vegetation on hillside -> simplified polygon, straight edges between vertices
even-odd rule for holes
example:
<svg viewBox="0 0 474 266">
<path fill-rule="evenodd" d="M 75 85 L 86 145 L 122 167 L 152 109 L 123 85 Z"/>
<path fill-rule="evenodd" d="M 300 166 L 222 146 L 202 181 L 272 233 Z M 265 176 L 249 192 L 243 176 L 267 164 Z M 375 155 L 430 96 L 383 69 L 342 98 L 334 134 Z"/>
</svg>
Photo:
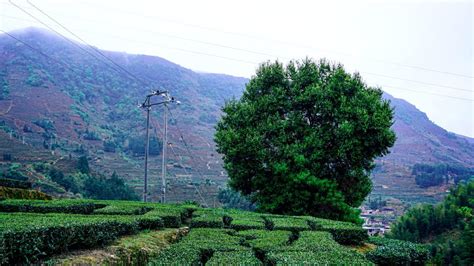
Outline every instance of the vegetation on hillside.
<svg viewBox="0 0 474 266">
<path fill-rule="evenodd" d="M 452 190 L 442 203 L 435 205 L 423 205 L 412 208 L 393 225 L 389 237 L 416 242 L 431 242 L 433 257 L 433 262 L 438 264 L 471 265 L 474 263 L 474 254 L 473 250 L 474 238 L 474 179 L 468 182 L 462 182 Z"/>
<path fill-rule="evenodd" d="M 437 186 L 443 184 L 448 184 L 451 180 L 456 184 L 463 180 L 467 180 L 473 176 L 474 176 L 474 168 L 469 168 L 458 165 L 438 164 L 433 165 L 427 164 L 415 164 L 412 169 L 412 174 L 415 178 L 416 184 L 421 187 L 424 188 L 433 186 Z"/>
<path fill-rule="evenodd" d="M 218 124 L 215 139 L 220 153 L 224 154 L 224 164 L 230 178 L 229 182 L 231 187 L 250 197 L 258 206 L 261 211 L 284 214 L 311 215 L 349 221 L 359 221 L 358 212 L 352 207 L 358 207 L 371 190 L 370 172 L 374 166 L 373 159 L 386 154 L 395 141 L 395 134 L 390 128 L 392 124 L 393 112 L 389 102 L 382 99 L 382 90 L 366 86 L 359 74 L 349 75 L 341 65 L 333 65 L 325 61 L 315 62 L 308 59 L 301 62 L 291 63 L 285 67 L 278 62 L 263 64 L 249 82 L 241 99 L 227 102 L 223 109 L 224 115 Z"/>
</svg>

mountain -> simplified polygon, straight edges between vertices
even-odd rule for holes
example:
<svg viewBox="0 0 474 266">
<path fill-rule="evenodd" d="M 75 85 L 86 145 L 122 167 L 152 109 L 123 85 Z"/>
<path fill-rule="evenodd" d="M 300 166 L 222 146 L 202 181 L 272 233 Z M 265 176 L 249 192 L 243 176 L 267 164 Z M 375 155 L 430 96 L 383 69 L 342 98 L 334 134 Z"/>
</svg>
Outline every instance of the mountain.
<svg viewBox="0 0 474 266">
<path fill-rule="evenodd" d="M 0 153 L 12 156 L 12 162 L 27 164 L 46 159 L 62 167 L 66 172 L 71 169 L 74 159 L 86 153 L 93 170 L 108 175 L 115 171 L 140 193 L 142 189 L 143 158 L 140 154 L 145 132 L 145 112 L 136 106 L 142 102 L 151 89 L 166 89 L 183 104 L 170 106 L 173 115 L 169 118 L 168 200 L 172 201 L 187 200 L 204 200 L 213 203 L 219 186 L 224 187 L 227 179 L 220 156 L 216 153 L 213 139 L 214 127 L 221 114 L 220 109 L 227 98 L 240 97 L 248 79 L 219 74 L 197 73 L 159 57 L 104 51 L 100 52 L 143 81 L 152 81 L 157 87 L 143 86 L 141 82 L 131 77 L 86 46 L 68 41 L 47 31 L 34 27 L 10 33 L 29 45 L 24 44 L 6 35 L 0 35 L 0 126 L 3 130 L 2 136 L 6 139 L 11 134 L 16 140 L 0 142 Z M 474 166 L 474 149 L 473 140 L 450 133 L 430 121 L 426 115 L 407 102 L 385 94 L 395 108 L 395 122 L 393 127 L 397 134 L 398 139 L 390 154 L 378 160 L 378 165 L 374 172 L 374 193 L 399 197 L 409 200 L 430 200 L 442 195 L 445 189 L 439 187 L 427 189 L 418 188 L 411 174 L 411 167 L 416 163 L 437 163 L 458 164 L 468 167 Z M 158 199 L 161 181 L 161 156 L 159 148 L 150 158 L 150 190 L 154 199 Z M 152 136 L 160 142 L 164 107 L 156 107 L 152 113 Z M 180 139 L 182 134 L 187 145 Z"/>
</svg>

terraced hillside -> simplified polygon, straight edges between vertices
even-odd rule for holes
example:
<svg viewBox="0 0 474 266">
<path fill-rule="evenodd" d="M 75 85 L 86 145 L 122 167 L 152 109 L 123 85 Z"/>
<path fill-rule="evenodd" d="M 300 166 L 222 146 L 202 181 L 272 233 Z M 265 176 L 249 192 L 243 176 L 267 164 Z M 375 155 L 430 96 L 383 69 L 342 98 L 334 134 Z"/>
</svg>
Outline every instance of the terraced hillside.
<svg viewBox="0 0 474 266">
<path fill-rule="evenodd" d="M 361 227 L 354 224 L 310 217 L 283 216 L 223 209 L 205 209 L 190 205 L 168 205 L 148 203 L 117 201 L 65 200 L 2 200 L 0 204 L 0 265 L 47 262 L 59 264 L 68 262 L 73 264 L 88 254 L 90 264 L 119 263 L 126 264 L 134 262 L 139 265 L 295 265 L 348 264 L 369 265 L 375 263 L 424 263 L 428 258 L 428 251 L 422 245 L 379 239 L 369 239 L 367 233 Z M 81 255 L 71 255 L 74 250 L 104 247 L 102 253 L 97 250 L 86 251 Z M 106 250 L 117 255 L 107 257 L 89 254 L 103 254 Z M 123 243 L 128 243 L 126 249 Z"/>
</svg>

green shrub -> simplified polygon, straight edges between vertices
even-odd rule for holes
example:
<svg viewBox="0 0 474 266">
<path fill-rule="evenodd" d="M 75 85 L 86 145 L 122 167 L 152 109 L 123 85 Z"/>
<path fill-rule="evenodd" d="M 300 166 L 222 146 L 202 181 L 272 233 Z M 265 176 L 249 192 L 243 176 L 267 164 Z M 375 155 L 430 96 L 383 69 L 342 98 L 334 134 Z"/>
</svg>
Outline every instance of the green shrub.
<svg viewBox="0 0 474 266">
<path fill-rule="evenodd" d="M 252 251 L 239 251 L 235 252 L 214 252 L 212 257 L 210 259 L 205 265 L 236 265 L 234 266 L 241 265 L 263 265 L 261 261 L 257 259 Z"/>
<path fill-rule="evenodd" d="M 154 265 L 203 265 L 217 252 L 232 252 L 249 251 L 249 249 L 240 245 L 240 238 L 236 236 L 232 236 L 227 229 L 221 229 L 194 228 L 196 229 L 191 229 L 190 233 L 181 240 L 181 241 L 160 253 L 156 259 L 149 264 Z"/>
<path fill-rule="evenodd" d="M 93 210 L 93 214 L 112 215 L 142 215 L 148 212 L 154 208 L 149 207 L 133 205 L 121 204 L 112 204 L 102 208 Z"/>
<path fill-rule="evenodd" d="M 415 244 L 411 242 L 399 240 L 377 237 L 371 237 L 369 240 L 370 243 L 377 245 L 376 249 L 367 253 L 366 256 L 368 259 L 377 264 L 392 265 L 424 265 L 430 256 L 429 249 L 425 245 L 419 244 Z"/>
<path fill-rule="evenodd" d="M 108 243 L 121 235 L 136 233 L 139 228 L 139 223 L 134 219 L 129 219 L 117 217 L 53 214 L 25 214 L 13 213 L 11 214 L 0 214 L 0 257 L 0 264 L 16 264 L 31 263 L 50 255 L 63 252 L 69 249 L 82 248 L 88 248 Z"/>
<path fill-rule="evenodd" d="M 223 218 L 224 214 L 223 211 L 222 211 L 215 209 L 202 209 L 195 212 L 194 212 L 192 221 L 191 222 L 191 227 L 194 228 L 222 228 L 224 227 Z"/>
<path fill-rule="evenodd" d="M 312 217 L 305 217 L 308 221 L 309 226 L 314 230 L 318 230 L 327 231 L 331 233 L 337 242 L 343 245 L 358 245 L 368 240 L 368 236 L 367 231 L 360 226 L 347 222 L 337 221 Z"/>
<path fill-rule="evenodd" d="M 50 200 L 52 197 L 44 193 L 34 190 L 30 190 L 15 188 L 4 187 L 0 186 L 0 198 L 9 199 L 21 199 L 42 200 Z M 0 211 L 2 211 L 2 207 L 0 204 Z"/>
<path fill-rule="evenodd" d="M 72 200 L 53 200 L 49 201 L 37 200 L 7 200 L 0 202 L 0 212 L 22 212 L 45 213 L 63 213 L 84 214 L 88 214 L 92 213 L 96 209 L 101 208 L 107 206 L 104 204 L 94 203 L 90 201 Z"/>
<path fill-rule="evenodd" d="M 258 253 L 263 253 L 267 252 L 271 250 L 277 250 L 284 249 L 288 245 L 291 233 L 292 232 L 286 231 L 282 231 L 274 230 L 276 231 L 260 230 L 247 230 L 243 231 L 239 231 L 236 235 L 242 237 L 242 243 L 244 246 L 248 246 L 254 249 Z"/>
<path fill-rule="evenodd" d="M 271 228 L 275 230 L 301 231 L 306 230 L 310 230 L 310 228 L 306 219 L 299 217 L 294 217 L 278 215 L 263 215 L 264 219 L 271 221 Z"/>
<path fill-rule="evenodd" d="M 157 206 L 152 210 L 144 214 L 144 217 L 159 217 L 163 220 L 164 224 L 165 227 L 170 228 L 178 228 L 181 226 L 182 222 L 181 218 L 182 214 L 185 210 L 178 208 L 173 208 L 159 207 Z"/>
<path fill-rule="evenodd" d="M 169 248 L 160 253 L 156 258 L 148 263 L 148 265 L 161 265 L 165 266 L 172 265 L 202 265 L 201 263 L 202 257 L 201 250 L 196 248 L 192 246 L 185 245 L 178 243 L 173 245 Z"/>
<path fill-rule="evenodd" d="M 231 228 L 237 230 L 262 229 L 265 229 L 265 226 L 264 221 L 261 214 L 257 213 L 244 211 L 234 210 L 227 210 L 225 215 L 228 215 L 233 218 L 230 227 Z"/>
<path fill-rule="evenodd" d="M 345 252 L 333 251 L 330 252 L 320 251 L 313 252 L 309 251 L 286 251 L 288 252 L 271 251 L 266 255 L 265 260 L 268 265 L 372 265 L 371 262 L 366 260 L 363 256 L 359 256 L 355 255 L 351 257 L 347 257 L 347 255 Z"/>
<path fill-rule="evenodd" d="M 0 178 L 0 186 L 13 188 L 28 189 L 32 188 L 32 184 L 31 182 L 18 180 L 5 178 Z"/>
</svg>

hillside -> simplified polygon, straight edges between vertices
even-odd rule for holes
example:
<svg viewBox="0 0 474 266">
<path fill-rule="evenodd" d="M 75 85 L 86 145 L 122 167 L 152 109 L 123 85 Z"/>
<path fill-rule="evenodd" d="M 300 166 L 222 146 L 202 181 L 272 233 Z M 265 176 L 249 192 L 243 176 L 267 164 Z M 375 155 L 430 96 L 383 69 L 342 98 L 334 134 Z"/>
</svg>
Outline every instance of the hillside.
<svg viewBox="0 0 474 266">
<path fill-rule="evenodd" d="M 29 28 L 12 34 L 50 56 L 46 57 L 5 35 L 0 35 L 0 82 L 2 89 L 0 96 L 0 125 L 5 132 L 10 132 L 22 141 L 2 141 L 1 153 L 7 154 L 22 146 L 16 158 L 24 158 L 23 163 L 33 162 L 27 156 L 53 156 L 47 160 L 54 161 L 60 158 L 65 161 L 72 160 L 83 154 L 87 154 L 91 165 L 95 171 L 109 175 L 116 170 L 138 192 L 142 191 L 143 156 L 137 155 L 131 144 L 144 139 L 145 119 L 144 112 L 136 107 L 151 89 L 167 89 L 183 104 L 171 107 L 174 117 L 170 117 L 169 134 L 170 157 L 168 163 L 168 197 L 169 201 L 197 200 L 202 201 L 193 185 L 198 187 L 207 202 L 212 205 L 219 186 L 224 187 L 227 179 L 219 154 L 216 154 L 213 140 L 214 126 L 220 115 L 220 108 L 226 99 L 240 96 L 248 79 L 216 74 L 197 73 L 158 57 L 101 51 L 121 66 L 144 80 L 152 80 L 157 87 L 147 87 L 100 62 L 72 44 L 44 30 Z M 430 121 L 426 115 L 404 100 L 394 98 L 387 94 L 395 109 L 396 119 L 394 126 L 398 139 L 391 154 L 379 160 L 374 176 L 374 193 L 414 201 L 435 201 L 447 188 L 441 187 L 422 189 L 417 187 L 411 174 L 411 167 L 416 163 L 439 163 L 458 164 L 468 167 L 474 166 L 474 146 L 470 140 L 448 132 Z M 161 158 L 158 151 L 151 159 L 150 169 L 152 197 L 156 200 L 160 190 Z M 160 140 L 163 109 L 154 108 L 151 133 Z M 192 150 L 190 155 L 180 138 L 181 132 Z M 68 163 L 64 163 L 66 172 Z"/>
</svg>

